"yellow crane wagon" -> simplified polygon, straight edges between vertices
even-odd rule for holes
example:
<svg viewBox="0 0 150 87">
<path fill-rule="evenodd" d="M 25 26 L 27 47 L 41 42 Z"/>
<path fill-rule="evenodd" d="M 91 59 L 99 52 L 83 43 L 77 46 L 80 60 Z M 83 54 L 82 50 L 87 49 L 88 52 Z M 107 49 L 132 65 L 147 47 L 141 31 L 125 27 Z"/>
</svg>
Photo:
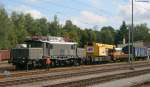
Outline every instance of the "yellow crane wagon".
<svg viewBox="0 0 150 87">
<path fill-rule="evenodd" d="M 89 45 L 89 42 L 86 46 L 86 53 L 88 60 L 87 58 L 88 61 L 87 62 L 92 64 L 93 63 L 101 63 L 103 61 L 110 61 L 111 59 L 111 52 L 115 47 L 115 45 L 104 44 L 98 43 L 90 43 Z"/>
</svg>

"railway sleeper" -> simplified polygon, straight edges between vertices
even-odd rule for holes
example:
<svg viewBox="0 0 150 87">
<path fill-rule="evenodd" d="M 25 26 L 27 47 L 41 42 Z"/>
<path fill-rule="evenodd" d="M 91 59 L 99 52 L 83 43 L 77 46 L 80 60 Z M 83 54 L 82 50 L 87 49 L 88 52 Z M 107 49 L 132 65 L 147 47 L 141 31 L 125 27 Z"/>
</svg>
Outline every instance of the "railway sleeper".
<svg viewBox="0 0 150 87">
<path fill-rule="evenodd" d="M 95 77 L 87 79 L 83 79 L 76 81 L 71 81 L 62 83 L 58 83 L 58 84 L 43 86 L 46 87 L 84 87 L 89 86 L 95 84 L 99 84 L 105 82 L 107 82 L 113 80 L 119 79 L 132 77 L 139 76 L 140 75 L 149 73 L 150 69 L 145 69 L 147 70 L 142 70 L 136 71 L 128 72 L 117 74 L 107 76 Z"/>
</svg>

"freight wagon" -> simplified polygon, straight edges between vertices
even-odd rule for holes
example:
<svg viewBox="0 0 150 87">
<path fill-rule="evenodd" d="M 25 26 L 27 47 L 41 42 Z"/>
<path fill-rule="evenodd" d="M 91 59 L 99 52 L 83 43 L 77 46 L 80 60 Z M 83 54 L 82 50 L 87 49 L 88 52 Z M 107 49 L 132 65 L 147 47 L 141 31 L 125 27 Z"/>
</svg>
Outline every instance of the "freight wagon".
<svg viewBox="0 0 150 87">
<path fill-rule="evenodd" d="M 144 47 L 139 47 L 131 46 L 130 44 L 130 49 L 131 55 L 132 53 L 134 57 L 137 61 L 138 60 L 142 58 L 143 59 L 144 57 L 144 59 L 148 57 L 148 48 Z M 125 46 L 122 50 L 125 54 L 128 54 L 129 52 L 129 46 Z M 133 48 L 133 49 L 132 50 L 132 48 Z"/>
<path fill-rule="evenodd" d="M 3 61 L 11 59 L 10 58 L 10 51 L 8 50 L 0 50 L 0 61 Z"/>
</svg>

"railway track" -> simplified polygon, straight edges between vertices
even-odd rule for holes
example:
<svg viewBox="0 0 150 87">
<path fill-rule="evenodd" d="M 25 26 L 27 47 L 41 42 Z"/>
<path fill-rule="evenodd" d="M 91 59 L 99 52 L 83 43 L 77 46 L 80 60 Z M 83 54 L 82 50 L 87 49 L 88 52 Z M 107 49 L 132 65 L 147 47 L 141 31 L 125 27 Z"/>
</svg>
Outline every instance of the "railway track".
<svg viewBox="0 0 150 87">
<path fill-rule="evenodd" d="M 139 83 L 132 86 L 129 87 L 150 87 L 150 81 L 146 81 L 146 82 Z"/>
<path fill-rule="evenodd" d="M 14 71 L 15 70 L 15 66 L 12 65 L 7 63 L 8 62 L 1 62 L 0 65 L 0 72 L 2 72 L 6 70 L 9 71 Z"/>
<path fill-rule="evenodd" d="M 144 68 L 146 69 L 141 69 L 133 71 L 126 71 L 117 73 L 116 71 L 116 73 L 101 75 L 96 75 L 96 74 L 91 76 L 89 75 L 88 77 L 86 76 L 75 78 L 70 78 L 69 77 L 70 81 L 68 79 L 64 80 L 66 79 L 61 79 L 58 83 L 54 83 L 48 84 L 42 87 L 82 87 L 91 86 L 95 84 L 98 84 L 114 80 L 116 80 L 120 79 L 133 77 L 149 73 L 150 72 L 150 68 Z M 135 87 L 137 87 L 136 85 Z"/>
<path fill-rule="evenodd" d="M 11 78 L 0 81 L 0 87 L 2 87 L 12 85 L 27 84 L 33 82 L 47 81 L 51 80 L 53 81 L 58 79 L 71 78 L 76 77 L 87 76 L 95 74 L 100 74 L 104 73 L 105 74 L 107 72 L 111 72 L 123 70 L 127 70 L 129 69 L 129 65 L 127 65 L 125 66 L 110 67 L 108 68 L 97 68 L 89 69 L 85 69 L 74 71 L 75 70 L 71 71 L 68 71 L 56 72 L 44 74 L 35 75 L 22 77 L 15 78 Z M 138 64 L 133 66 L 136 68 L 145 67 L 150 66 L 149 64 Z M 60 87 L 60 86 L 56 84 L 54 85 L 53 83 L 53 87 Z M 150 70 L 149 68 L 148 72 Z M 121 73 L 120 76 L 122 76 Z M 77 85 L 76 87 L 78 87 Z"/>
<path fill-rule="evenodd" d="M 114 68 L 112 67 L 117 68 L 119 65 L 119 67 L 122 66 L 129 66 L 128 63 L 119 63 L 115 64 L 110 64 L 96 65 L 81 66 L 76 67 L 72 67 L 58 68 L 54 68 L 47 70 L 48 69 L 41 70 L 37 69 L 39 70 L 24 71 L 21 71 L 11 72 L 9 76 L 10 77 L 19 77 L 23 76 L 36 75 L 50 73 L 55 72 L 70 71 L 71 69 L 71 71 L 75 70 L 88 69 L 92 69 L 101 68 L 101 69 L 105 68 L 105 69 L 110 67 Z M 0 74 L 0 80 L 2 80 L 6 78 L 8 76 L 3 75 L 5 74 Z M 148 63 L 144 61 L 145 62 L 141 61 L 140 62 L 136 62 L 133 64 L 141 64 L 145 63 L 148 64 Z"/>
<path fill-rule="evenodd" d="M 8 64 L 8 61 L 0 61 L 0 65 L 4 64 Z"/>
</svg>

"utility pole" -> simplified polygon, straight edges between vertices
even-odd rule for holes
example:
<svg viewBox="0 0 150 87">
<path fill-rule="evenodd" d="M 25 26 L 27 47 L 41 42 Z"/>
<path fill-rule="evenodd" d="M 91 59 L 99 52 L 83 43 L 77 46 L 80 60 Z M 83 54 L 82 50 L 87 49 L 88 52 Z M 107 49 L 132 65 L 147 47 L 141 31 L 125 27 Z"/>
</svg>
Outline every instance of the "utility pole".
<svg viewBox="0 0 150 87">
<path fill-rule="evenodd" d="M 131 49 L 130 51 L 131 47 L 130 44 L 131 46 L 131 27 L 128 28 L 129 30 L 128 34 L 129 33 L 128 39 L 129 37 L 128 46 L 128 52 L 129 56 L 128 54 L 128 61 L 130 65 L 131 62 L 131 51 L 130 53 Z"/>
<path fill-rule="evenodd" d="M 132 10 L 131 18 L 132 16 L 131 21 L 132 21 L 131 28 L 129 28 L 129 44 L 128 42 L 129 48 L 128 47 L 129 51 L 129 56 L 128 60 L 131 65 L 131 67 L 130 68 L 134 70 L 133 63 L 134 54 L 133 56 L 134 52 L 134 47 L 133 49 L 134 45 L 134 34 L 133 36 L 134 28 L 134 0 L 132 0 L 132 8 L 131 12 Z M 135 0 L 135 2 L 149 2 L 149 0 Z M 131 49 L 131 50 L 130 51 L 130 49 Z M 131 55 L 131 53 L 132 53 L 132 54 Z"/>
<path fill-rule="evenodd" d="M 129 38 L 128 47 L 129 51 L 128 49 L 129 54 L 128 58 L 129 56 L 128 61 L 131 66 L 130 69 L 134 70 L 133 63 L 133 31 L 134 27 L 133 18 L 134 14 L 133 11 L 133 7 L 134 3 L 133 2 L 135 1 L 132 0 L 132 8 L 131 12 L 132 10 L 131 14 L 132 12 L 131 17 L 131 27 L 129 27 Z"/>
<path fill-rule="evenodd" d="M 134 39 L 133 41 L 134 37 L 133 35 L 134 27 L 134 1 L 132 0 L 132 16 L 131 21 L 132 19 L 131 32 L 131 69 L 134 70 L 133 64 L 134 52 Z"/>
</svg>

